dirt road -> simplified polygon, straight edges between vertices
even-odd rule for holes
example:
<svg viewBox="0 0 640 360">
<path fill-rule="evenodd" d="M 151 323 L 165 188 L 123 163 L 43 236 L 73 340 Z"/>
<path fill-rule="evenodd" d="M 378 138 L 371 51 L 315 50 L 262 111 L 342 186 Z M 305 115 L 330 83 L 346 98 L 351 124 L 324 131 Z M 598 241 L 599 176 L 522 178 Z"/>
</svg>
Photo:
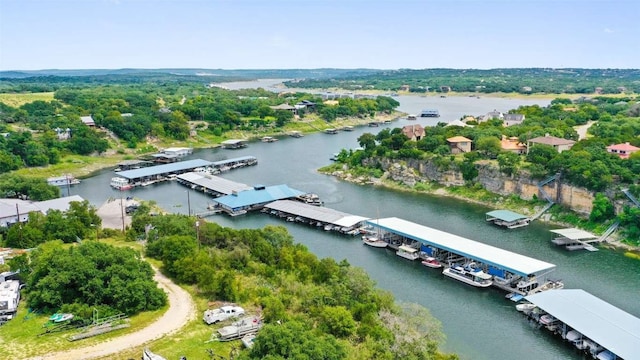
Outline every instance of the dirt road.
<svg viewBox="0 0 640 360">
<path fill-rule="evenodd" d="M 153 340 L 175 333 L 190 321 L 196 317 L 196 306 L 189 294 L 156 270 L 154 278 L 162 289 L 168 294 L 169 308 L 163 316 L 147 327 L 135 332 L 111 339 L 102 343 L 32 358 L 31 360 L 43 360 L 58 359 L 62 360 L 73 359 L 92 359 L 107 356 L 111 354 L 115 354 L 124 350 L 142 345 Z"/>
</svg>

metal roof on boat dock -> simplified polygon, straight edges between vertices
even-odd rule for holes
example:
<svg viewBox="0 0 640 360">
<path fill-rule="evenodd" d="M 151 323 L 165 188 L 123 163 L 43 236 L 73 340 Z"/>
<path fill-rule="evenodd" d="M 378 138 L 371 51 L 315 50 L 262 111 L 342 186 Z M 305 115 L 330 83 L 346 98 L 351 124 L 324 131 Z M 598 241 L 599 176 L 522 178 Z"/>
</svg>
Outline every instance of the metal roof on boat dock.
<svg viewBox="0 0 640 360">
<path fill-rule="evenodd" d="M 240 162 L 251 161 L 257 161 L 257 158 L 254 156 L 241 156 L 243 157 L 239 157 L 225 160 L 216 161 L 211 164 L 211 166 L 216 167 L 223 166 L 229 164 Z"/>
<path fill-rule="evenodd" d="M 256 186 L 252 189 L 246 190 L 217 198 L 214 201 L 226 208 L 231 209 L 237 209 L 249 207 L 289 198 L 294 198 L 304 194 L 304 192 L 288 187 L 285 183 L 281 185 L 269 186 Z"/>
<path fill-rule="evenodd" d="M 595 239 L 598 237 L 593 234 L 583 230 L 575 228 L 566 228 L 568 229 L 563 229 L 549 230 L 552 232 L 571 240 L 584 240 Z"/>
<path fill-rule="evenodd" d="M 620 358 L 628 360 L 640 359 L 640 319 L 580 289 L 562 289 L 546 291 L 527 296 L 525 299 L 613 353 Z"/>
<path fill-rule="evenodd" d="M 528 218 L 527 217 L 527 216 L 508 210 L 496 210 L 486 213 L 487 217 L 492 217 L 503 221 L 510 222 Z"/>
<path fill-rule="evenodd" d="M 177 180 L 205 188 L 215 193 L 227 195 L 237 192 L 254 189 L 251 186 L 219 177 L 202 173 L 188 172 L 177 176 Z"/>
<path fill-rule="evenodd" d="M 503 269 L 522 276 L 527 276 L 533 274 L 539 274 L 553 270 L 555 265 L 542 261 L 459 236 L 394 217 L 372 221 L 372 220 L 367 221 L 368 225 L 377 226 L 387 231 L 395 233 L 422 243 L 426 245 L 430 245 L 483 263 Z"/>
<path fill-rule="evenodd" d="M 306 204 L 298 201 L 288 200 L 279 200 L 265 206 L 266 208 L 279 211 L 313 220 L 340 226 L 343 227 L 352 227 L 369 218 L 354 215 L 323 207 Z"/>
<path fill-rule="evenodd" d="M 201 159 L 194 159 L 185 161 L 136 169 L 117 172 L 115 173 L 119 176 L 130 180 L 133 179 L 143 178 L 155 176 L 163 174 L 180 173 L 200 167 L 210 166 L 213 162 Z"/>
</svg>

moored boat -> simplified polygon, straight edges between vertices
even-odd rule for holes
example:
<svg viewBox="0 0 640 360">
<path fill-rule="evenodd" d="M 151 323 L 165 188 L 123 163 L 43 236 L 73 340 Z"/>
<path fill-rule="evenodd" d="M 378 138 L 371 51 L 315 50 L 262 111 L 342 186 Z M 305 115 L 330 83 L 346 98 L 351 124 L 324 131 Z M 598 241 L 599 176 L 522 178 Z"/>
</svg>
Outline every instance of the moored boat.
<svg viewBox="0 0 640 360">
<path fill-rule="evenodd" d="M 440 261 L 435 258 L 431 257 L 426 257 L 422 262 L 421 261 L 422 265 L 432 268 L 440 268 L 443 266 L 440 262 Z"/>
<path fill-rule="evenodd" d="M 532 310 L 537 307 L 533 304 L 529 303 L 521 303 L 523 304 L 518 304 L 515 306 L 517 311 L 524 312 L 528 312 Z"/>
<path fill-rule="evenodd" d="M 492 281 L 491 280 L 492 276 L 481 271 L 473 272 L 465 271 L 463 267 L 459 266 L 455 266 L 453 267 L 446 268 L 442 271 L 444 275 L 476 287 L 488 287 L 492 285 Z"/>
<path fill-rule="evenodd" d="M 412 247 L 405 245 L 401 245 L 396 252 L 396 256 L 397 255 L 406 259 L 411 260 L 417 260 L 419 257 L 418 250 Z"/>
<path fill-rule="evenodd" d="M 362 238 L 363 244 L 373 247 L 382 248 L 386 248 L 388 245 L 388 243 L 377 236 L 368 234 L 369 235 L 363 235 Z"/>
<path fill-rule="evenodd" d="M 110 186 L 118 190 L 122 190 L 122 191 L 131 189 L 133 186 L 129 181 L 128 179 L 121 177 L 113 177 L 110 182 Z"/>
</svg>

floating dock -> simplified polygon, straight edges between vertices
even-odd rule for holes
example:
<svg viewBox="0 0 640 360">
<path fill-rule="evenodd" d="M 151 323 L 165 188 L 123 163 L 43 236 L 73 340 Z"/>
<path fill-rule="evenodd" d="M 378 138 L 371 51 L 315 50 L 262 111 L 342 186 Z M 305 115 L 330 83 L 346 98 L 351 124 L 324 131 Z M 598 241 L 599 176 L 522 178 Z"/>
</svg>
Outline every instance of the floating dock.
<svg viewBox="0 0 640 360">
<path fill-rule="evenodd" d="M 154 166 L 124 171 L 116 172 L 117 176 L 128 180 L 128 183 L 134 186 L 141 185 L 147 185 L 150 183 L 166 180 L 169 175 L 177 175 L 192 171 L 197 168 L 210 166 L 213 162 L 201 159 L 196 159 L 168 164 Z"/>
<path fill-rule="evenodd" d="M 422 252 L 429 256 L 437 257 L 441 262 L 451 265 L 461 262 L 474 262 L 476 267 L 495 277 L 493 285 L 506 291 L 527 295 L 539 291 L 561 286 L 560 282 L 551 280 L 542 282 L 538 280 L 555 270 L 555 265 L 519 254 L 428 227 L 394 217 L 375 220 L 369 220 L 365 223 L 371 227 L 378 227 L 387 234 L 390 244 L 409 244 L 420 243 Z"/>
<path fill-rule="evenodd" d="M 212 196 L 217 197 L 231 194 L 237 192 L 254 189 L 252 187 L 242 183 L 236 182 L 202 172 L 189 172 L 177 176 L 176 179 L 179 183 L 189 187 L 194 190 L 201 191 Z"/>
<path fill-rule="evenodd" d="M 271 203 L 264 206 L 264 212 L 286 219 L 289 221 L 302 223 L 322 228 L 326 230 L 330 230 L 352 235 L 360 234 L 359 229 L 367 218 L 350 214 L 327 208 L 303 203 L 299 201 L 291 200 L 280 200 Z"/>
<path fill-rule="evenodd" d="M 507 210 L 494 210 L 486 213 L 486 221 L 491 222 L 496 225 L 505 227 L 511 229 L 528 226 L 531 220 L 527 216 Z"/>
<path fill-rule="evenodd" d="M 640 319 L 580 289 L 563 289 L 543 292 L 525 297 L 525 299 L 533 304 L 544 313 L 532 311 L 527 315 L 534 320 L 538 321 L 550 331 L 560 336 L 596 359 L 605 360 L 623 359 L 627 360 L 640 359 Z M 541 319 L 546 315 L 549 315 L 545 319 Z"/>
<path fill-rule="evenodd" d="M 241 139 L 231 139 L 221 142 L 221 144 L 222 148 L 227 149 L 236 149 L 243 148 L 247 146 L 247 140 Z"/>
<path fill-rule="evenodd" d="M 284 184 L 272 186 L 257 185 L 250 189 L 237 192 L 214 199 L 214 206 L 218 208 L 232 216 L 242 215 L 249 211 L 262 209 L 265 205 L 277 200 L 292 199 L 305 194 L 304 192 L 291 188 Z"/>
<path fill-rule="evenodd" d="M 597 251 L 599 250 L 589 243 L 599 241 L 597 236 L 588 232 L 574 228 L 569 228 L 567 229 L 562 229 L 552 230 L 550 231 L 561 236 L 552 239 L 552 243 L 561 246 L 570 251 L 584 249 L 590 251 Z"/>
</svg>

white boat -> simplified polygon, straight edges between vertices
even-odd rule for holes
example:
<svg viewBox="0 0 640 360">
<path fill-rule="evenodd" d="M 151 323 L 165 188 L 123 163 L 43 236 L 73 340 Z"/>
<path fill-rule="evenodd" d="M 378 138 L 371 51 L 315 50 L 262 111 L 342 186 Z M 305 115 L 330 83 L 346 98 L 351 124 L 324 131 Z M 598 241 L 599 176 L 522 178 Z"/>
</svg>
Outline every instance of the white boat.
<svg viewBox="0 0 640 360">
<path fill-rule="evenodd" d="M 406 259 L 411 260 L 417 260 L 419 257 L 418 250 L 409 246 L 403 245 L 401 245 L 396 252 L 396 256 L 397 255 Z"/>
<path fill-rule="evenodd" d="M 492 285 L 492 281 L 491 280 L 492 276 L 481 271 L 475 272 L 471 272 L 465 271 L 463 267 L 459 266 L 453 266 L 455 267 L 450 267 L 443 270 L 444 275 L 455 279 L 470 285 L 477 287 L 488 287 Z"/>
<path fill-rule="evenodd" d="M 571 330 L 567 332 L 565 336 L 565 339 L 570 342 L 575 343 L 580 340 L 581 340 L 582 336 L 582 334 L 575 330 Z"/>
<path fill-rule="evenodd" d="M 615 360 L 616 358 L 616 356 L 614 354 L 607 350 L 605 350 L 597 354 L 596 359 L 599 360 Z"/>
<path fill-rule="evenodd" d="M 363 235 L 362 238 L 363 244 L 373 247 L 381 248 L 385 248 L 389 245 L 388 244 L 387 242 L 381 239 L 379 239 L 377 235 L 372 235 L 368 234 L 370 235 Z"/>
<path fill-rule="evenodd" d="M 538 287 L 539 283 L 535 276 L 530 276 L 529 278 L 520 280 L 517 284 L 516 286 L 518 290 L 522 291 L 527 292 L 534 289 Z"/>
<path fill-rule="evenodd" d="M 118 190 L 128 190 L 134 187 L 133 186 L 133 185 L 129 183 L 129 180 L 125 178 L 121 177 L 113 177 L 110 182 L 110 186 Z"/>
<path fill-rule="evenodd" d="M 536 308 L 536 305 L 529 303 L 521 303 L 523 304 L 518 304 L 515 306 L 517 311 L 524 312 L 526 313 L 529 312 L 535 308 Z"/>
<path fill-rule="evenodd" d="M 422 265 L 432 268 L 441 268 L 443 265 L 435 258 L 431 257 L 426 257 L 422 262 L 421 261 Z"/>
<path fill-rule="evenodd" d="M 80 180 L 76 179 L 74 176 L 70 175 L 66 175 L 62 176 L 56 177 L 51 177 L 47 179 L 47 181 L 49 185 L 58 186 L 67 186 L 76 185 L 80 183 Z"/>
<path fill-rule="evenodd" d="M 546 314 L 541 316 L 539 322 L 543 325 L 550 325 L 558 321 L 557 320 L 557 319 L 551 315 L 550 314 Z"/>
<path fill-rule="evenodd" d="M 407 120 L 416 120 L 417 118 L 418 117 L 414 114 L 410 114 L 407 116 Z"/>
</svg>

